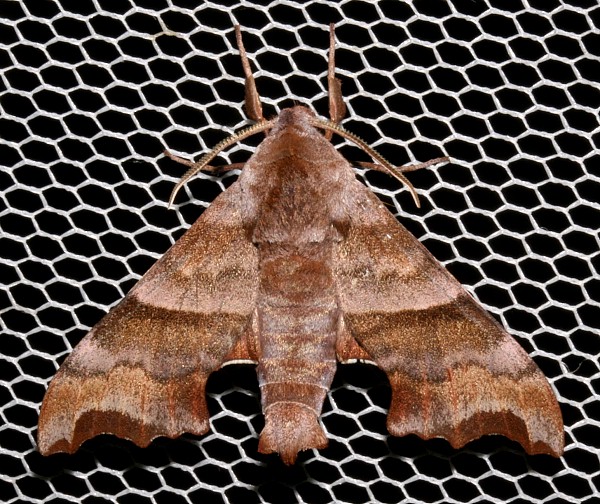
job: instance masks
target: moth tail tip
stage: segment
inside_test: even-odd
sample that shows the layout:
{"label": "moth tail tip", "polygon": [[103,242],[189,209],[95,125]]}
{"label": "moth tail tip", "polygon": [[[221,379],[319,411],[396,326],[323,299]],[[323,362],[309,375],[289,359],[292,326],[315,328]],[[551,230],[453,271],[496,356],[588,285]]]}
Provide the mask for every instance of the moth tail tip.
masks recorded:
{"label": "moth tail tip", "polygon": [[285,465],[293,465],[300,451],[314,448],[318,449],[325,448],[328,443],[326,435],[318,421],[318,417],[313,411],[302,405],[294,403],[285,403],[281,402],[271,406],[265,416],[265,426],[260,436],[258,451],[263,454],[278,453]]}

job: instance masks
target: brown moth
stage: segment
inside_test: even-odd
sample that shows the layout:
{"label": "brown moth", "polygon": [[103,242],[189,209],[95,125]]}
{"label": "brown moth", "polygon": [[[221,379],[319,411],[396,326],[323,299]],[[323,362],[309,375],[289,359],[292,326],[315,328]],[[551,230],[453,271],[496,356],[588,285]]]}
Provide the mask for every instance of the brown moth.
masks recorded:
{"label": "brown moth", "polygon": [[40,453],[73,452],[87,439],[108,432],[144,447],[158,436],[176,437],[185,432],[200,435],[210,429],[204,386],[211,373],[230,361],[256,361],[265,423],[259,442],[260,453],[277,452],[286,464],[293,464],[300,450],[325,447],[328,441],[318,419],[339,361],[362,359],[374,362],[388,375],[393,394],[387,423],[391,435],[415,434],[424,439],[443,437],[457,448],[485,434],[501,434],[520,443],[529,454],[562,455],[564,439],[561,413],[551,387],[536,364],[512,338],[355,177],[352,167],[329,142],[333,131],[359,144],[376,160],[370,167],[393,175],[406,184],[418,204],[416,192],[401,172],[447,160],[442,158],[416,166],[395,168],[364,143],[337,125],[345,113],[339,82],[334,76],[334,35],[331,27],[328,77],[331,121],[323,121],[302,105],[286,109],[275,119],[265,121],[238,26],[235,31],[246,78],[246,112],[257,124],[224,141],[196,164],[168,155],[190,167],[171,195],[171,203],[178,189],[199,170],[218,170],[207,164],[225,147],[256,132],[267,131],[267,136],[244,166],[239,179],[220,195],[195,223],[75,348],[49,386],[39,417],[38,444]]}

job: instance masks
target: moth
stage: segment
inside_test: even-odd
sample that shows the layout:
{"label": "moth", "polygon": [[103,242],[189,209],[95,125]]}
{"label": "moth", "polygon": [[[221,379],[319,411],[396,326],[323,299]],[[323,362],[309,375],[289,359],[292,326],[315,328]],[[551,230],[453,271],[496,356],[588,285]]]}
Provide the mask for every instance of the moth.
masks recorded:
{"label": "moth", "polygon": [[424,439],[444,437],[455,449],[486,434],[500,434],[520,443],[528,454],[562,455],[564,438],[559,405],[545,376],[518,343],[502,328],[356,178],[352,167],[329,142],[334,132],[359,144],[376,160],[369,167],[393,175],[407,186],[418,205],[417,193],[402,172],[444,161],[445,157],[410,167],[396,168],[338,124],[346,112],[339,81],[334,74],[334,31],[331,25],[328,76],[330,120],[320,119],[304,105],[285,109],[275,118],[266,121],[238,27],[236,37],[246,78],[246,113],[256,124],[227,139],[196,163],[167,154],[190,168],[170,195],[171,204],[182,185],[200,170],[221,171],[241,166],[215,168],[208,164],[226,147],[257,132],[267,135],[244,166],[239,177],[103,319],[79,343],[52,380],[41,407],[37,444],[42,455],[75,451],[87,439],[108,432],[145,448],[157,436],[176,437],[183,433],[204,434],[210,427],[204,387],[210,374],[232,360],[256,362],[265,424],[257,446],[260,453],[278,453],[285,464],[293,464],[301,450],[326,447],[328,439],[318,419],[338,362],[367,359],[385,371],[393,393],[386,427],[395,436],[414,434]]}

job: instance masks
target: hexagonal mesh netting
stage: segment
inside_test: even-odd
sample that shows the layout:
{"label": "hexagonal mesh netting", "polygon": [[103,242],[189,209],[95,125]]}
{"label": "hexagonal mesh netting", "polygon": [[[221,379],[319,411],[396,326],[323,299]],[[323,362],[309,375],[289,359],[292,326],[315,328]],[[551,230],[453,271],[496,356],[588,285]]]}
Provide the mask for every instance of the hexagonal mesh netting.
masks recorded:
{"label": "hexagonal mesh netting", "polygon": [[[1,2],[0,54],[2,67],[0,185],[1,358],[0,495],[1,502],[151,502],[592,502],[600,488],[600,369],[599,201],[600,8],[595,0],[470,0],[253,2],[161,0],[27,1]],[[254,368],[231,365],[214,374],[208,384],[211,431],[206,436],[156,440],[147,450],[107,435],[91,440],[75,454],[43,458],[35,449],[36,422],[43,395],[56,369],[84,334],[113,306],[236,176],[197,176],[179,196],[175,210],[167,210],[167,198],[183,167],[161,156],[164,148],[195,159],[230,133],[248,124],[242,110],[243,76],[231,26],[240,23],[268,116],[295,102],[309,103],[321,116],[327,116],[326,67],[329,22],[336,22],[338,72],[349,109],[344,125],[398,165],[448,154],[453,164],[409,175],[422,197],[422,209],[416,210],[406,190],[382,174],[361,170],[360,177],[402,217],[402,221],[509,330],[542,368],[558,395],[565,421],[567,447],[564,457],[527,456],[516,443],[491,435],[455,451],[444,441],[389,437],[384,424],[390,393],[384,374],[367,364],[340,366],[324,408],[323,421],[331,442],[327,450],[303,452],[294,468],[285,468],[276,457],[257,454],[257,436],[263,423]],[[245,161],[258,141],[258,137],[232,147],[221,156],[222,163]],[[365,154],[339,139],[333,140],[348,160],[366,160]]]}

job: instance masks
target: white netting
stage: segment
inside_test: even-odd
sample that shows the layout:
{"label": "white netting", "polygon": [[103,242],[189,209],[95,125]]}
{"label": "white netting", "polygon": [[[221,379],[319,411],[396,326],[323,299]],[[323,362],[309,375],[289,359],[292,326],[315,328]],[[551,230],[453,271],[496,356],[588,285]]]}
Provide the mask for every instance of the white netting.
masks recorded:
{"label": "white netting", "polygon": [[[598,495],[600,476],[600,369],[599,195],[600,7],[593,0],[515,2],[471,0],[252,2],[124,1],[1,1],[0,5],[1,127],[0,217],[1,353],[0,501],[48,502],[57,496],[71,502],[403,502],[589,502]],[[507,327],[543,369],[558,394],[565,420],[567,446],[564,458],[527,457],[519,446],[502,437],[488,437],[455,451],[444,441],[389,437],[384,424],[390,392],[383,373],[367,365],[341,366],[322,416],[331,441],[328,450],[304,452],[293,469],[255,452],[262,421],[254,368],[232,365],[215,374],[208,383],[211,432],[200,438],[161,439],[145,450],[111,437],[97,437],[72,456],[42,457],[35,449],[37,414],[48,382],[68,352],[234,178],[199,175],[179,194],[176,211],[166,209],[169,192],[183,170],[161,154],[165,148],[195,159],[233,131],[248,125],[242,112],[243,77],[231,26],[240,23],[268,116],[295,102],[309,103],[320,115],[327,115],[326,64],[329,22],[336,22],[338,71],[349,110],[344,126],[369,142],[394,164],[421,161],[448,154],[453,164],[409,175],[422,196],[422,210],[415,210],[407,190],[380,173],[362,172],[367,184],[400,213],[403,222]],[[225,151],[222,162],[243,162],[259,138]],[[367,160],[358,149],[336,140],[348,160]]]}

